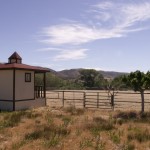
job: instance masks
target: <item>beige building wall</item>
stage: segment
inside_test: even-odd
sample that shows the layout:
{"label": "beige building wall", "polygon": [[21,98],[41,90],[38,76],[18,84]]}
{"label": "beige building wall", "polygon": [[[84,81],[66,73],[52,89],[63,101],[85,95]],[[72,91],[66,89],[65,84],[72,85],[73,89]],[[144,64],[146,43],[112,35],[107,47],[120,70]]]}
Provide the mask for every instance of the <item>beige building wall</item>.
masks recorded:
{"label": "beige building wall", "polygon": [[46,99],[44,98],[37,98],[39,99],[24,101],[19,101],[15,103],[15,109],[17,110],[21,110],[35,108],[45,106],[46,102]]}
{"label": "beige building wall", "polygon": [[[30,99],[34,99],[34,71],[18,70],[16,70],[16,77],[15,81],[16,79],[15,83],[16,81],[15,90],[15,100],[23,100]],[[31,73],[31,82],[25,82],[25,73]]]}
{"label": "beige building wall", "polygon": [[0,100],[13,100],[13,70],[0,70]]}
{"label": "beige building wall", "polygon": [[8,111],[12,111],[13,109],[13,102],[7,101],[0,101],[0,110],[5,111],[3,110]]}

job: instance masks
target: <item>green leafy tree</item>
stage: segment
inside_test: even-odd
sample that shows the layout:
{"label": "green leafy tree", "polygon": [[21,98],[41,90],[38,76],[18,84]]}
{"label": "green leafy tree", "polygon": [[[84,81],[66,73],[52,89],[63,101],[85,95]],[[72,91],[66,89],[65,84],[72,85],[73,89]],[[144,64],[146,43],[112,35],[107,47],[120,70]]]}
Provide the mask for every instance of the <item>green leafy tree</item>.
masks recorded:
{"label": "green leafy tree", "polygon": [[63,82],[65,81],[54,74],[50,73],[47,73],[46,76],[46,83],[47,87],[54,89],[57,89],[63,86]]}
{"label": "green leafy tree", "polygon": [[79,79],[82,83],[84,87],[92,88],[93,87],[98,87],[103,86],[105,81],[102,75],[97,71],[93,69],[82,69],[81,71],[80,69],[80,74]]}
{"label": "green leafy tree", "polygon": [[[46,87],[50,89],[52,88],[53,89],[57,89],[63,86],[64,82],[64,80],[51,73],[46,73]],[[44,82],[43,81],[43,74],[39,74],[41,73],[35,75],[35,86],[43,86]]]}
{"label": "green leafy tree", "polygon": [[102,74],[101,76],[100,72],[96,77],[95,79],[95,83],[94,86],[102,89],[105,89],[108,84],[108,82],[106,78],[105,80]]}
{"label": "green leafy tree", "polygon": [[35,86],[42,86],[43,84],[43,75],[39,73],[37,74],[35,74]]}
{"label": "green leafy tree", "polygon": [[78,90],[81,89],[79,90],[83,89],[84,89],[84,88],[81,82],[79,82],[75,80],[64,80],[63,85],[61,88],[61,89],[68,90]]}
{"label": "green leafy tree", "polygon": [[135,91],[139,91],[141,95],[141,111],[143,114],[144,110],[144,91],[148,89],[149,89],[150,85],[150,74],[149,70],[145,75],[145,73],[138,70],[134,72],[132,72],[128,75],[123,77],[123,81],[126,85],[130,87]]}
{"label": "green leafy tree", "polygon": [[109,82],[109,86],[110,84],[111,86],[112,87],[116,90],[124,90],[128,88],[122,80],[122,78],[125,76],[120,75],[122,76],[119,76],[115,78]]}

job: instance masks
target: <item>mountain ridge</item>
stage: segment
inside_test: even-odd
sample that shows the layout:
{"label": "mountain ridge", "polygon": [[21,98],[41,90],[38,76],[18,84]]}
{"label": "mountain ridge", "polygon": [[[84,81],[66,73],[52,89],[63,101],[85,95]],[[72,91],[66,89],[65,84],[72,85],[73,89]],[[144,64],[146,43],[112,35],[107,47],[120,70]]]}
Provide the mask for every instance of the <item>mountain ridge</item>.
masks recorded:
{"label": "mountain ridge", "polygon": [[[75,79],[80,75],[79,71],[83,69],[86,69],[84,68],[75,68],[73,69],[67,69],[59,71],[54,71],[53,69],[53,73],[59,77],[63,78],[64,79]],[[96,70],[97,71],[104,76],[105,79],[113,79],[119,76],[124,75],[129,73],[126,72],[120,72],[114,71],[110,71]]]}

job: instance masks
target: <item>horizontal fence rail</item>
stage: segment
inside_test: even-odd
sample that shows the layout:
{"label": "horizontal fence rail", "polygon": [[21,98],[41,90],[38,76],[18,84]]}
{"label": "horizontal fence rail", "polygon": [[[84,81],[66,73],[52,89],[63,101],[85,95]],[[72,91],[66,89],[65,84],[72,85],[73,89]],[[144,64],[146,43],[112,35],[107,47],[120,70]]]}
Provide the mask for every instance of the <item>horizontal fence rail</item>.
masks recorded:
{"label": "horizontal fence rail", "polygon": [[[73,106],[79,108],[89,108],[104,109],[108,109],[112,110],[117,109],[128,109],[133,110],[131,109],[137,110],[141,110],[141,96],[139,92],[121,91],[116,92],[114,91],[111,93],[107,91],[103,90],[99,91],[93,91],[85,90],[87,91],[77,90],[55,90],[53,91],[47,91],[47,103],[49,106],[56,107],[64,107]],[[145,92],[145,110],[146,110],[150,111],[150,92]]]}

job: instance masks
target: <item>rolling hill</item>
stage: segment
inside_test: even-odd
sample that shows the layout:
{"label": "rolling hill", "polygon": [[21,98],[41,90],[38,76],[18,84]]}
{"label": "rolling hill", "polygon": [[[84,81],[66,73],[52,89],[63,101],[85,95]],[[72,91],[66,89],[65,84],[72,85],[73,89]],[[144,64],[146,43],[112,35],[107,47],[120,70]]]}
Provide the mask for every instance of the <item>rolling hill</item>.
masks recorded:
{"label": "rolling hill", "polygon": [[[59,71],[55,72],[57,76],[58,76],[65,79],[74,79],[78,77],[80,73],[78,72],[82,69],[84,68],[80,68],[78,69],[72,69]],[[103,78],[110,79],[115,79],[113,78],[120,76],[121,75],[128,74],[124,72],[107,71],[98,70],[100,71],[97,71],[105,77]]]}

